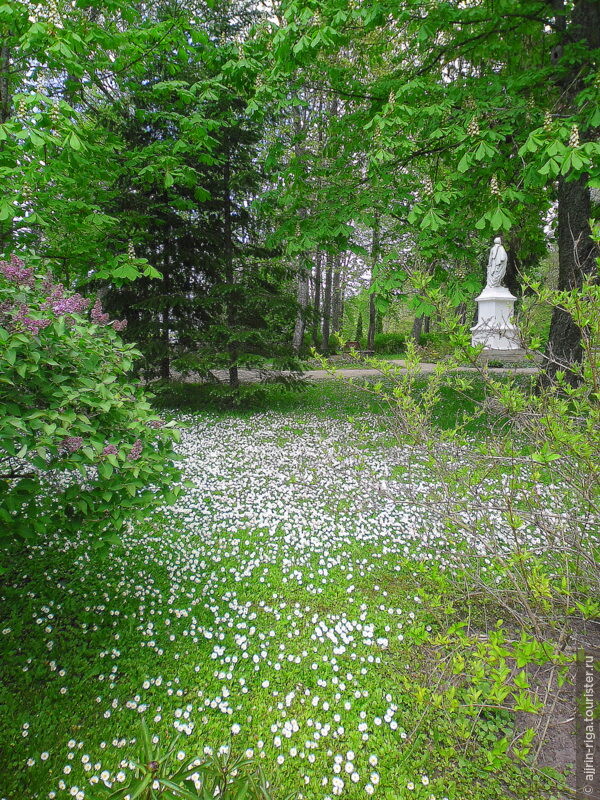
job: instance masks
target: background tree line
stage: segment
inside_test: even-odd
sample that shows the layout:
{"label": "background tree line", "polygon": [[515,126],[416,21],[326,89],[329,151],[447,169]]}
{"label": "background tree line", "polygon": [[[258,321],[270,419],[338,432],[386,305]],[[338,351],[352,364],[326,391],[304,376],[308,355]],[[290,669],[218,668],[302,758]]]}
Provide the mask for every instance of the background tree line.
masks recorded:
{"label": "background tree line", "polygon": [[[214,366],[225,366],[235,387],[238,366],[265,362],[288,367],[309,343],[329,352],[332,332],[340,331],[345,298],[353,285],[353,264],[361,263],[370,287],[365,343],[369,350],[390,297],[403,294],[415,266],[457,306],[465,306],[481,286],[485,256],[492,237],[501,232],[510,257],[507,286],[519,294],[522,273],[536,269],[547,248],[548,229],[555,228],[559,255],[558,288],[574,288],[596,267],[589,221],[597,211],[589,192],[598,186],[598,64],[600,20],[597,2],[564,3],[557,0],[502,1],[463,6],[451,2],[409,3],[286,0],[259,11],[253,2],[166,0],[157,3],[78,0],[74,5],[55,0],[40,6],[16,0],[0,8],[0,162],[5,188],[0,205],[0,246],[6,253],[34,249],[71,288],[97,291],[111,312],[128,320],[127,336],[141,345],[146,373],[167,378],[174,368],[207,374]],[[547,352],[555,370],[581,358],[580,333],[566,312],[554,310]],[[415,294],[407,298],[418,327],[431,309]]]}

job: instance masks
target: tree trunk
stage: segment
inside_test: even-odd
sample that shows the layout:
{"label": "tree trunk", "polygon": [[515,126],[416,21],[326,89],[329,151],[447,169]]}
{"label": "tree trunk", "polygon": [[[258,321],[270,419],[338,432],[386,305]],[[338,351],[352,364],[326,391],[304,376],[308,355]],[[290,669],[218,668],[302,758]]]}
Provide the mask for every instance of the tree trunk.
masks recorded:
{"label": "tree trunk", "polygon": [[312,330],[313,347],[318,348],[319,344],[319,331],[321,324],[321,301],[322,279],[322,251],[317,251],[315,255],[314,291],[314,314]]}
{"label": "tree trunk", "polygon": [[423,332],[425,334],[429,334],[430,332],[431,318],[427,315],[422,318]]}
{"label": "tree trunk", "polygon": [[[559,182],[558,197],[558,241],[559,263],[558,290],[568,290],[580,288],[584,279],[594,270],[598,250],[591,238],[591,231],[589,223],[590,213],[590,195],[583,179],[568,182],[561,178]],[[582,355],[581,331],[568,313],[561,308],[554,308],[551,323],[549,340],[546,353],[546,369],[552,377],[558,370],[566,370],[568,380],[573,383],[577,381],[576,375],[568,369],[570,365],[580,363]]]}
{"label": "tree trunk", "polygon": [[293,337],[292,348],[295,355],[299,355],[303,342],[306,320],[306,311],[308,306],[309,292],[309,273],[306,266],[302,264],[299,269],[297,281],[297,301],[298,307],[296,320]]}
{"label": "tree trunk", "polygon": [[517,243],[511,238],[508,243],[507,250],[507,267],[504,279],[504,284],[515,297],[520,297],[521,293],[521,287],[519,277],[519,262],[517,256]]}
{"label": "tree trunk", "polygon": [[[558,183],[558,243],[559,265],[558,290],[572,290],[581,286],[586,276],[594,270],[597,249],[591,237],[590,219],[590,195],[585,178],[567,182],[561,176]],[[578,45],[580,55],[561,78],[560,85],[563,90],[564,112],[568,114],[574,110],[576,96],[584,88],[583,79],[587,67],[593,67],[593,50],[600,48],[600,3],[596,0],[581,0],[574,4],[570,20],[564,31],[565,42]],[[581,331],[568,314],[556,307],[553,312],[546,355],[546,368],[550,379],[560,370],[565,370],[568,382],[575,383],[579,380],[576,373],[568,369],[569,365],[578,364],[582,358]],[[587,141],[595,139],[597,131],[589,130],[581,131],[581,141]]]}
{"label": "tree trunk", "polygon": [[322,351],[327,354],[329,350],[330,325],[331,317],[332,284],[333,262],[333,255],[327,252],[326,259],[325,286],[323,300],[322,317],[323,321],[322,328]]}
{"label": "tree trunk", "polygon": [[339,256],[336,256],[333,271],[332,294],[332,302],[331,323],[332,331],[338,334],[340,330],[341,316],[341,307],[342,303],[341,298],[341,260]]}
{"label": "tree trunk", "polygon": [[237,389],[239,385],[239,378],[237,362],[238,358],[238,351],[235,336],[236,315],[234,290],[235,282],[233,263],[232,215],[230,188],[231,174],[230,156],[228,151],[225,162],[223,176],[224,184],[224,222],[225,278],[228,286],[227,303],[227,319],[229,338],[228,346],[229,360],[229,384],[232,389]]}
{"label": "tree trunk", "polygon": [[412,328],[411,337],[418,346],[420,338],[422,331],[423,321],[423,317],[415,317]]}
{"label": "tree trunk", "polygon": [[170,377],[170,313],[169,302],[170,280],[170,258],[168,248],[164,246],[163,257],[163,279],[162,286],[164,294],[165,304],[162,311],[162,335],[163,355],[160,366],[160,375],[162,380],[169,381]]}
{"label": "tree trunk", "polygon": [[[10,119],[12,97],[9,79],[11,69],[10,56],[10,48],[3,43],[0,47],[0,124],[3,124]],[[11,221],[0,221],[0,252],[2,252],[11,239],[12,225]],[[3,145],[0,144],[0,151]]]}
{"label": "tree trunk", "polygon": [[9,83],[10,65],[10,49],[6,44],[0,47],[0,124],[7,122],[10,116],[11,104],[11,95]]}
{"label": "tree trunk", "polygon": [[375,277],[375,269],[378,259],[380,244],[380,222],[378,213],[376,211],[372,232],[371,263],[369,306],[369,322],[367,340],[367,351],[374,351],[374,345],[377,315],[376,310],[376,296],[373,290]]}

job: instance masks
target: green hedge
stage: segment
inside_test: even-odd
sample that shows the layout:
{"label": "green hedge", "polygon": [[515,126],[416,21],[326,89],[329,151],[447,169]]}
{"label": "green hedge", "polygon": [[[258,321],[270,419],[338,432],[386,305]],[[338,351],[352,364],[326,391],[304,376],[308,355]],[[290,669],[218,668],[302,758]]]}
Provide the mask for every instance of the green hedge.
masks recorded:
{"label": "green hedge", "polygon": [[396,333],[389,333],[385,334],[375,334],[374,347],[375,353],[382,354],[401,353],[405,351],[406,341],[406,337],[404,334]]}

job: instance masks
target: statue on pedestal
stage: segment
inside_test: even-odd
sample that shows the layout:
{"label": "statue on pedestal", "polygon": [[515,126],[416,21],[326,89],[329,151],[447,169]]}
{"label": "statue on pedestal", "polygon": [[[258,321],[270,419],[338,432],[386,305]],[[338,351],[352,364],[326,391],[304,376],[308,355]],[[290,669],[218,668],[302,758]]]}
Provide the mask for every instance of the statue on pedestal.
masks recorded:
{"label": "statue on pedestal", "polygon": [[500,237],[496,237],[489,254],[487,270],[487,283],[486,288],[496,288],[501,286],[504,277],[506,273],[508,257],[506,251],[502,245],[502,241]]}
{"label": "statue on pedestal", "polygon": [[518,330],[513,319],[515,298],[507,288],[502,286],[502,281],[506,273],[508,257],[500,237],[496,237],[489,254],[487,269],[487,280],[486,287],[476,299],[478,306],[478,322],[472,329],[472,346],[484,345],[484,352],[488,353],[501,352],[520,349],[520,339]]}

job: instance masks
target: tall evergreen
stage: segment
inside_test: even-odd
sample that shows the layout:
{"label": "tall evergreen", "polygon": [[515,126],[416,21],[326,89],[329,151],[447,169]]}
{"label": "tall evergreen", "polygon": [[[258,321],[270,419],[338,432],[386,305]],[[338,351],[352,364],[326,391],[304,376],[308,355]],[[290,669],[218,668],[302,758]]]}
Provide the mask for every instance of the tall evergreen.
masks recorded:
{"label": "tall evergreen", "polygon": [[[120,115],[120,132],[129,150],[140,154],[141,171],[134,160],[131,170],[124,174],[113,213],[129,222],[137,256],[142,256],[162,272],[161,281],[141,280],[127,286],[111,286],[106,298],[112,309],[130,320],[129,334],[146,354],[146,372],[168,379],[172,366],[205,374],[213,367],[228,367],[231,386],[238,386],[237,366],[257,362],[262,355],[287,355],[295,303],[286,291],[288,275],[277,253],[263,244],[269,229],[252,204],[265,178],[257,153],[261,137],[261,119],[254,121],[245,114],[248,78],[233,78],[217,93],[209,88],[216,79],[224,83],[237,55],[236,35],[252,20],[252,13],[238,4],[224,2],[207,11],[202,23],[206,38],[174,52],[158,51],[143,80],[129,87],[124,103],[133,112]],[[209,123],[210,150],[182,146],[186,132],[197,117]],[[174,164],[160,183],[153,180],[151,163],[156,154],[176,153]],[[174,9],[170,6],[163,9],[167,17]],[[181,97],[182,84],[187,94]]]}

